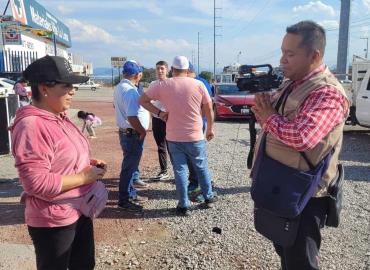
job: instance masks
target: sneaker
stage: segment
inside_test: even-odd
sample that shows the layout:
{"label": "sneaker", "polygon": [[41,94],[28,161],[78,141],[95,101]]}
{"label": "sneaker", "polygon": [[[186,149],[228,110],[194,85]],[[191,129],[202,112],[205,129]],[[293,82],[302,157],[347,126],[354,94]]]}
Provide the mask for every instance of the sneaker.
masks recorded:
{"label": "sneaker", "polygon": [[176,214],[179,216],[188,216],[190,215],[188,210],[189,209],[185,207],[181,207],[177,206],[176,209]]}
{"label": "sneaker", "polygon": [[169,179],[169,174],[166,172],[159,172],[157,176],[153,178],[153,181],[158,181],[165,180]]}
{"label": "sneaker", "polygon": [[194,187],[189,187],[188,185],[188,194],[191,195],[196,195],[201,194],[201,190],[200,186]]}
{"label": "sneaker", "polygon": [[208,208],[212,208],[214,205],[214,203],[218,201],[218,197],[213,196],[213,197],[209,199],[205,199],[205,203],[204,201],[206,207]]}
{"label": "sneaker", "polygon": [[123,210],[130,212],[139,212],[143,211],[143,207],[130,201],[126,201],[128,202],[118,203],[118,208],[122,209]]}
{"label": "sneaker", "polygon": [[133,187],[139,189],[148,188],[149,186],[148,184],[143,181],[139,179],[139,180],[134,181],[133,183]]}
{"label": "sneaker", "polygon": [[148,201],[148,197],[141,196],[137,195],[135,198],[131,198],[130,201],[134,202],[132,203],[140,204],[140,205],[147,201]]}
{"label": "sneaker", "polygon": [[201,194],[197,195],[194,199],[194,202],[199,203],[204,203],[205,201],[204,196]]}

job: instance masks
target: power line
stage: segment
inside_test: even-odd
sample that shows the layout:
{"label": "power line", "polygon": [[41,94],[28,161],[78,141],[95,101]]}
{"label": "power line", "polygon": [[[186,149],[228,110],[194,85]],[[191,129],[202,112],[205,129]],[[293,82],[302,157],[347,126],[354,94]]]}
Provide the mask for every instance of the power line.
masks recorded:
{"label": "power line", "polygon": [[258,10],[255,14],[252,18],[252,19],[246,22],[246,26],[241,28],[233,38],[237,36],[251,25],[251,24],[257,17],[259,15],[267,8],[270,6],[273,0],[266,0],[265,3],[267,2],[267,4],[262,6],[262,7],[259,11]]}
{"label": "power line", "polygon": [[251,59],[251,62],[260,62],[271,59],[275,58],[276,56],[280,56],[280,51],[281,49],[279,48],[274,50],[273,50],[267,53],[265,53],[262,55],[260,55]]}

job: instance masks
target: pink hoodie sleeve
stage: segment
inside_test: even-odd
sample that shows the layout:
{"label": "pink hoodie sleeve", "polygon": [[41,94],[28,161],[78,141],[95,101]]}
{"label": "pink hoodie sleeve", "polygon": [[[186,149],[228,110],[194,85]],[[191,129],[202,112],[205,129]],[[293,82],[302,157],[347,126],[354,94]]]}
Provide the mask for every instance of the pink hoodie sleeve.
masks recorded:
{"label": "pink hoodie sleeve", "polygon": [[42,199],[48,200],[56,196],[61,192],[62,184],[62,175],[51,173],[51,166],[54,155],[53,148],[53,143],[45,129],[44,125],[32,117],[29,117],[20,121],[18,125],[14,128],[13,135],[13,153],[15,157],[16,166],[18,170],[20,180],[26,193],[30,195],[38,197]]}

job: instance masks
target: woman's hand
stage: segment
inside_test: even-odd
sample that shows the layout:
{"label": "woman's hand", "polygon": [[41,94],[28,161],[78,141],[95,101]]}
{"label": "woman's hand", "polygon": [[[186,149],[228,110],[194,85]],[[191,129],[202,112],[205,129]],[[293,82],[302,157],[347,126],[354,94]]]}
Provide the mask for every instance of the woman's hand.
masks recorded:
{"label": "woman's hand", "polygon": [[64,192],[80,186],[89,184],[94,182],[99,179],[103,178],[103,177],[107,170],[107,165],[102,161],[98,161],[94,164],[102,164],[100,168],[96,166],[97,165],[93,166],[90,165],[86,167],[79,173],[72,175],[62,176],[62,187],[61,192]]}
{"label": "woman's hand", "polygon": [[90,159],[90,165],[95,166],[99,168],[101,168],[107,170],[107,165],[105,161],[97,159]]}
{"label": "woman's hand", "polygon": [[100,168],[96,166],[86,166],[81,173],[83,176],[85,184],[89,184],[99,179],[103,178],[103,177],[106,172],[106,168]]}

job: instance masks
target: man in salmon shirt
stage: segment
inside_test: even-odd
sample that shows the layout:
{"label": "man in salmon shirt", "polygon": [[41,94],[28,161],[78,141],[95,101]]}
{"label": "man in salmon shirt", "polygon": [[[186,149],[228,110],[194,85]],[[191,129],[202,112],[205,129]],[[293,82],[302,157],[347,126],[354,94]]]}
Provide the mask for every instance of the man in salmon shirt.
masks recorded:
{"label": "man in salmon shirt", "polygon": [[[188,77],[189,62],[187,58],[183,56],[176,56],[173,61],[171,69],[174,77],[160,82],[151,84],[148,89],[140,98],[140,104],[145,108],[154,114],[158,115],[161,119],[166,120],[166,138],[168,142],[168,146],[172,161],[176,184],[177,197],[179,201],[176,209],[177,215],[187,216],[190,204],[188,198],[188,185],[187,160],[189,160],[193,166],[199,179],[206,206],[210,208],[217,199],[213,195],[206,152],[206,144],[202,130],[202,112],[206,117],[207,121],[206,134],[206,138],[208,141],[214,138],[212,102],[208,94],[200,82]],[[167,110],[167,112],[162,111],[151,104],[151,100],[159,100]]]}

